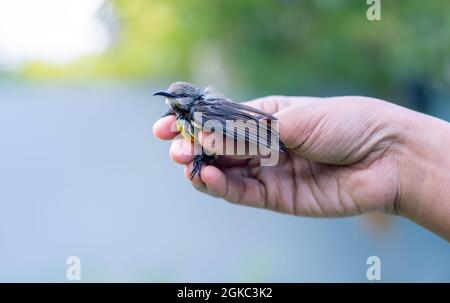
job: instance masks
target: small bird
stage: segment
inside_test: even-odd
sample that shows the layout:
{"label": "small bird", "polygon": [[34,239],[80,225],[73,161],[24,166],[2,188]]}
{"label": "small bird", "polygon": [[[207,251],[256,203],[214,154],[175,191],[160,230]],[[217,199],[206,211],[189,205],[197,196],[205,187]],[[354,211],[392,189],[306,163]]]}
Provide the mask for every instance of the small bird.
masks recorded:
{"label": "small bird", "polygon": [[[286,154],[287,148],[279,139],[278,131],[272,127],[271,122],[278,119],[274,116],[252,107],[237,103],[222,97],[212,95],[207,89],[202,90],[187,82],[176,82],[171,84],[167,90],[161,90],[154,93],[153,96],[162,96],[166,98],[166,103],[169,107],[167,112],[162,116],[175,115],[177,122],[177,129],[185,139],[198,144],[197,133],[203,129],[203,127],[206,121],[219,121],[223,135],[234,140],[252,144],[261,145],[260,135],[262,131],[265,131],[270,141],[264,145],[272,150],[280,151]],[[216,155],[207,154],[202,150],[201,154],[195,156],[193,162],[193,168],[190,174],[192,180],[197,173],[201,178],[201,167],[205,164],[212,164],[216,159]],[[249,130],[249,124],[244,125],[240,124],[234,124],[235,129],[229,129],[225,121],[254,121]],[[200,122],[195,113],[201,113],[202,118]],[[273,137],[276,138],[278,144],[274,144]],[[253,128],[252,125],[258,125]]]}

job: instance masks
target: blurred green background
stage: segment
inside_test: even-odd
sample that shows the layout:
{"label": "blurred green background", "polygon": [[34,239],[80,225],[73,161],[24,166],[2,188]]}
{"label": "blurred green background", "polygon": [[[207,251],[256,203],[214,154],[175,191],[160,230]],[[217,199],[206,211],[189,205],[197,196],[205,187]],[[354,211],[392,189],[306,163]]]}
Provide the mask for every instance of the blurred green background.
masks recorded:
{"label": "blurred green background", "polygon": [[301,218],[229,204],[196,192],[184,178],[182,172],[168,157],[169,144],[155,139],[151,133],[152,124],[167,108],[160,99],[151,97],[152,92],[178,80],[190,81],[200,86],[210,85],[237,101],[273,94],[326,96],[350,94],[368,95],[404,105],[446,119],[450,119],[450,2],[441,0],[382,0],[380,21],[369,21],[366,17],[368,6],[365,0],[223,0],[219,1],[183,0],[0,0],[0,282],[66,281],[67,257],[80,256],[82,264],[82,281],[173,282],[273,281],[280,282],[341,281],[366,281],[367,257],[374,255],[382,259],[382,281],[450,282],[450,247],[446,241],[405,219],[387,216],[328,219]]}
{"label": "blurred green background", "polygon": [[113,36],[109,48],[102,54],[82,57],[67,65],[57,66],[38,61],[28,62],[20,71],[27,77],[34,79],[71,80],[102,79],[114,80],[171,79],[184,79],[241,91],[262,94],[274,94],[323,95],[349,93],[362,93],[399,102],[407,102],[409,95],[404,95],[408,90],[449,88],[450,80],[450,20],[445,12],[450,11],[450,2],[440,0],[422,1],[412,0],[382,1],[382,21],[368,21],[366,17],[367,6],[364,1],[344,0],[271,0],[267,1],[251,0],[244,1],[234,0],[223,1],[143,0],[126,1],[117,0],[102,4],[98,15]]}

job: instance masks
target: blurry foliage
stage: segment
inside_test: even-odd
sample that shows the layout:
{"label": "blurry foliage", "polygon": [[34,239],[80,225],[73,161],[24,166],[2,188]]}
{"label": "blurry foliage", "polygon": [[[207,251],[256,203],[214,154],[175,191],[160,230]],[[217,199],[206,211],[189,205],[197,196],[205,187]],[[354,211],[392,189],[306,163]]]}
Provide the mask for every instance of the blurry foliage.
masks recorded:
{"label": "blurry foliage", "polygon": [[214,65],[216,56],[224,62],[216,68],[233,86],[256,90],[261,93],[313,94],[332,92],[337,88],[352,93],[365,92],[374,93],[380,97],[392,96],[409,81],[421,79],[434,85],[448,86],[450,75],[450,2],[439,0],[408,0],[382,1],[382,20],[369,22],[366,18],[367,5],[365,0],[266,0],[227,0],[215,1],[193,0],[113,0],[111,4],[120,25],[113,44],[104,55],[84,58],[68,66],[57,67],[35,62],[24,69],[25,74],[32,77],[55,78],[182,79],[190,80],[210,65]]}

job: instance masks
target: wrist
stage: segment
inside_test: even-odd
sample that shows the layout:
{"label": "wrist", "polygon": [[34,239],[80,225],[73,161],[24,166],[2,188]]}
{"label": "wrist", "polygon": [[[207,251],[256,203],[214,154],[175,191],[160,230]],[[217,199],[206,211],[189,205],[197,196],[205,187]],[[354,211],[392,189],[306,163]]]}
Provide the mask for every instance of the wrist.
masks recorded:
{"label": "wrist", "polygon": [[396,209],[397,213],[416,222],[448,239],[450,234],[450,124],[437,118],[410,111],[410,115],[406,115],[403,126],[404,132],[402,138],[404,147],[399,158],[399,167],[401,195],[396,203]]}

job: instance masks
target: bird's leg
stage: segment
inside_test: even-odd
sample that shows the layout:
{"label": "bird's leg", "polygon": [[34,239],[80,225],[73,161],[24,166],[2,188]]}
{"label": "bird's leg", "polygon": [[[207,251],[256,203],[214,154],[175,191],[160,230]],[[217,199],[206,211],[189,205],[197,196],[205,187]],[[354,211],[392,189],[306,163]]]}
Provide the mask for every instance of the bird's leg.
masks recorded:
{"label": "bird's leg", "polygon": [[202,154],[198,155],[195,156],[193,162],[193,168],[190,174],[191,181],[195,176],[197,173],[201,179],[201,168],[204,164],[208,164],[214,161],[215,159],[216,158],[212,155],[207,155],[206,153],[202,152]]}
{"label": "bird's leg", "polygon": [[163,118],[170,115],[175,115],[175,111],[171,108],[169,108],[162,116],[161,118]]}

